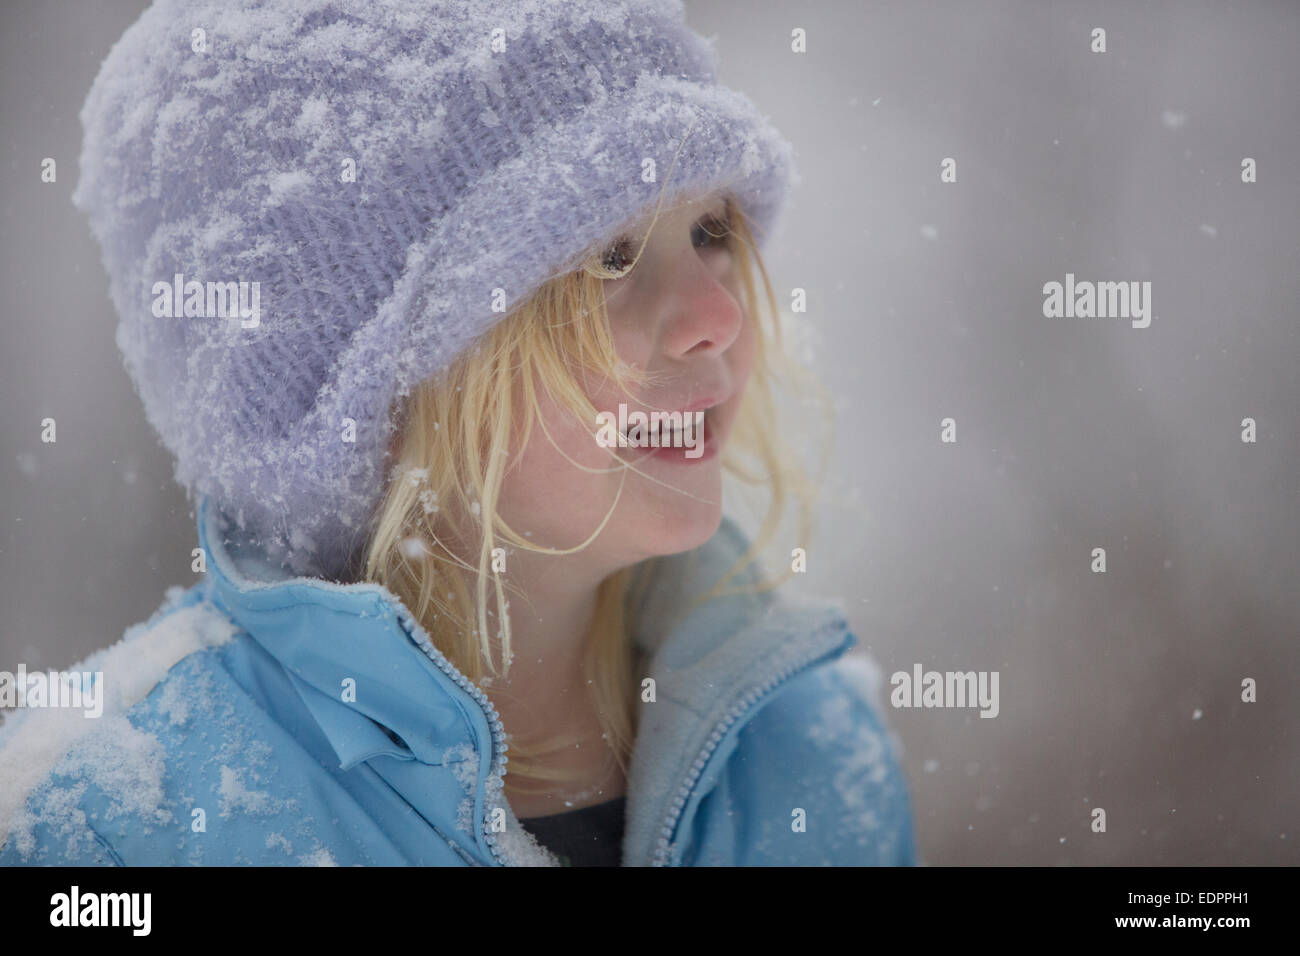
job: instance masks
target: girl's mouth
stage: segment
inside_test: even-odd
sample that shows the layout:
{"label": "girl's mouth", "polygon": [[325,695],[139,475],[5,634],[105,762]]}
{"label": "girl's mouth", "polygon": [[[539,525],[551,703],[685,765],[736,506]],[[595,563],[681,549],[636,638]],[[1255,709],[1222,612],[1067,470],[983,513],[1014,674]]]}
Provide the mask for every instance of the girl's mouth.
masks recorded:
{"label": "girl's mouth", "polygon": [[691,464],[709,460],[717,455],[718,443],[713,428],[712,407],[700,411],[683,413],[684,423],[680,426],[662,420],[649,439],[634,443],[629,440],[630,447],[645,448],[645,454],[637,457],[654,458],[684,464]]}
{"label": "girl's mouth", "polygon": [[686,465],[696,464],[710,460],[717,455],[718,447],[718,441],[715,434],[708,431],[704,436],[702,441],[697,442],[694,448],[674,447],[662,447],[652,450],[649,457]]}

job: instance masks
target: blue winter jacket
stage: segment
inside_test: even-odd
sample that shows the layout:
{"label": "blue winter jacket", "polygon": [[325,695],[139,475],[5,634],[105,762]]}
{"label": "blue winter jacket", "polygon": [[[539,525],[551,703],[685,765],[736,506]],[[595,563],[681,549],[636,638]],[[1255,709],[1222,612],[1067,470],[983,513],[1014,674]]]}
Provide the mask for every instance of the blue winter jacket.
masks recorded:
{"label": "blue winter jacket", "polygon": [[[505,732],[489,699],[453,667],[394,595],[374,584],[343,585],[274,572],[205,501],[197,519],[208,573],[191,589],[173,588],[157,614],[72,670],[102,672],[103,714],[96,719],[66,708],[15,709],[0,729],[0,864],[132,864],[547,865],[556,859],[527,835],[503,798]],[[701,548],[661,561],[646,597],[628,613],[655,684],[655,701],[642,703],[627,789],[623,865],[909,865],[915,862],[911,812],[896,739],[877,714],[880,679],[871,661],[843,654],[855,641],[838,606],[771,592],[718,599],[674,618],[689,593],[710,587],[748,545],[742,531],[726,518],[717,534]]]}

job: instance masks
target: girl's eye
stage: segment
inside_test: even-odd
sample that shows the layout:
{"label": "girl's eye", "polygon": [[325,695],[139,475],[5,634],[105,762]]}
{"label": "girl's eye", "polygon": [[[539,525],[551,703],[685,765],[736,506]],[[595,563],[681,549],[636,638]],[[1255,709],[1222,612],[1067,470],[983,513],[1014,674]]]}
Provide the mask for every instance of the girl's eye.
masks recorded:
{"label": "girl's eye", "polygon": [[635,256],[635,250],[630,239],[624,237],[615,241],[606,251],[601,261],[603,267],[613,273],[621,274],[628,270],[632,263]]}
{"label": "girl's eye", "polygon": [[730,228],[726,221],[715,216],[711,215],[692,227],[692,243],[696,248],[711,247],[725,247],[729,244]]}

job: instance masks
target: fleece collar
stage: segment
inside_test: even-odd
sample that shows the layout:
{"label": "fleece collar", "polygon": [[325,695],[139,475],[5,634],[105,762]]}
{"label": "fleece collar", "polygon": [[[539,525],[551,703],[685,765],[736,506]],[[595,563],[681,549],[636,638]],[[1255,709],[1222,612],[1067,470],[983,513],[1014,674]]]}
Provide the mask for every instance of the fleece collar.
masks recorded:
{"label": "fleece collar", "polygon": [[[676,835],[689,825],[690,814],[706,792],[707,770],[729,752],[725,745],[786,681],[816,663],[840,656],[856,643],[839,602],[799,596],[787,591],[752,591],[717,598],[683,613],[680,609],[692,598],[708,591],[748,550],[750,541],[735,522],[725,516],[719,530],[703,547],[659,562],[643,601],[630,618],[639,622],[635,640],[650,660],[646,675],[655,679],[656,703],[643,705],[629,774],[624,859],[668,866],[678,861],[680,845]],[[754,588],[760,578],[752,564],[728,584],[728,588]]]}

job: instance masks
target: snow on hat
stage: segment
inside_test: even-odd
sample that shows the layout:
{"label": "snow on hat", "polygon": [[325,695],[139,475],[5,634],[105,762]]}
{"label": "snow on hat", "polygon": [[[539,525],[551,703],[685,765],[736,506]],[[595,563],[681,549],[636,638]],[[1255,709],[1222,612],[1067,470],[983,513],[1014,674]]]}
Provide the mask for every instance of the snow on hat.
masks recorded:
{"label": "snow on hat", "polygon": [[[99,240],[118,317],[117,341],[151,422],[176,458],[176,479],[197,497],[210,496],[276,560],[298,572],[337,578],[382,495],[396,400],[442,369],[546,280],[571,269],[658,201],[728,189],[761,235],[772,227],[794,170],[792,150],[746,97],[715,84],[715,49],[686,26],[680,0],[476,0],[470,3],[423,0],[157,0],[110,50],[82,110],[81,178],[73,197]],[[243,282],[242,313],[232,305]]]}

